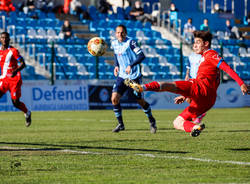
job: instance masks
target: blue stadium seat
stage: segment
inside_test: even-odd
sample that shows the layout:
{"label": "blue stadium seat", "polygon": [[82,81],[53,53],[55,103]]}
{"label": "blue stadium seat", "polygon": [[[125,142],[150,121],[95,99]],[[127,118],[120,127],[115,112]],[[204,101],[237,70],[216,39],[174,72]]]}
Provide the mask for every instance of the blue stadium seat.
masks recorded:
{"label": "blue stadium seat", "polygon": [[92,5],[88,7],[89,11],[88,11],[92,20],[98,20],[99,19],[98,15],[99,13],[97,11],[96,7]]}
{"label": "blue stadium seat", "polygon": [[126,16],[125,15],[124,9],[120,7],[117,7],[117,19],[124,20]]}

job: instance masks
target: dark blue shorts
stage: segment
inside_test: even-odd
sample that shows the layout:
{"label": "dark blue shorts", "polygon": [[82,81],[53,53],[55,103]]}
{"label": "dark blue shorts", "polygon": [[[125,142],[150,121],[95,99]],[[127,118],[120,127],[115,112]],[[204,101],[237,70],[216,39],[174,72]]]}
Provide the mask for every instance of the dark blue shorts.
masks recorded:
{"label": "dark blue shorts", "polygon": [[[123,78],[117,77],[116,83],[113,85],[113,89],[112,92],[116,92],[120,94],[121,96],[127,91],[129,96],[131,96],[135,98],[136,99],[142,99],[143,97],[142,98],[142,93],[139,93],[135,91],[131,88],[127,86],[124,84],[124,80]],[[137,83],[141,84],[141,77],[138,78],[133,80],[134,81]]]}

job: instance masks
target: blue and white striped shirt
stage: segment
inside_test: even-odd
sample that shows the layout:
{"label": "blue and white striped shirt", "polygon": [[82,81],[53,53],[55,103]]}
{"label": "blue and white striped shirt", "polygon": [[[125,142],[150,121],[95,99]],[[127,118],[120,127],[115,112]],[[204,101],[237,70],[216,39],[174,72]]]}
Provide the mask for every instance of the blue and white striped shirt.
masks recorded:
{"label": "blue and white striped shirt", "polygon": [[[118,76],[124,79],[126,78],[135,79],[141,76],[141,73],[140,64],[145,57],[142,51],[135,41],[130,38],[126,37],[126,39],[122,42],[117,41],[119,40],[115,40],[111,42],[111,47],[114,51],[115,57],[115,66],[118,66],[119,68],[119,72]],[[126,68],[130,65],[131,67],[131,72],[132,73],[128,74],[125,72]]]}
{"label": "blue and white striped shirt", "polygon": [[196,78],[198,69],[200,64],[200,61],[202,56],[200,54],[192,53],[189,57],[189,65],[185,68],[190,69],[190,77],[192,78]]}

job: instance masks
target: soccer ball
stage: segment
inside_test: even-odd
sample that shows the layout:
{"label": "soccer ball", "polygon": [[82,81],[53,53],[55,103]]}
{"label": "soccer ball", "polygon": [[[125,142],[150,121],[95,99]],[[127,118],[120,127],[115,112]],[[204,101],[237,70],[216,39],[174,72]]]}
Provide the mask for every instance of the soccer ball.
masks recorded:
{"label": "soccer ball", "polygon": [[96,56],[101,56],[105,53],[106,49],[107,46],[105,42],[102,38],[98,37],[93,37],[95,38],[90,39],[88,43],[88,51],[91,55]]}

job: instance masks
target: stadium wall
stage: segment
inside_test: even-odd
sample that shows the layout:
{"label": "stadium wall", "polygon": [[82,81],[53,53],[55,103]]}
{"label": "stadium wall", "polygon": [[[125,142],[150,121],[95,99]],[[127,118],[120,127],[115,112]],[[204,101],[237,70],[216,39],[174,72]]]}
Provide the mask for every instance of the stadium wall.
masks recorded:
{"label": "stadium wall", "polygon": [[[27,106],[27,107],[33,111],[57,111],[64,110],[68,111],[77,110],[106,109],[113,109],[110,99],[112,91],[112,82],[108,82],[92,81],[87,83],[86,81],[61,81],[54,85],[50,85],[48,81],[44,81],[24,81],[22,88],[22,95],[21,99]],[[247,106],[250,107],[250,95],[243,96],[238,85],[234,82],[229,82],[227,83],[221,84],[218,90],[218,95],[216,103],[214,107],[219,108],[224,108],[243,107]],[[178,105],[174,104],[173,99],[178,95],[165,92],[160,93],[152,92],[147,92],[144,94],[147,101],[151,104],[153,109],[182,109],[186,107],[186,103]],[[0,111],[17,111],[17,109],[13,107],[9,92],[0,99]],[[135,101],[124,95],[121,102],[124,108],[139,108]]]}

